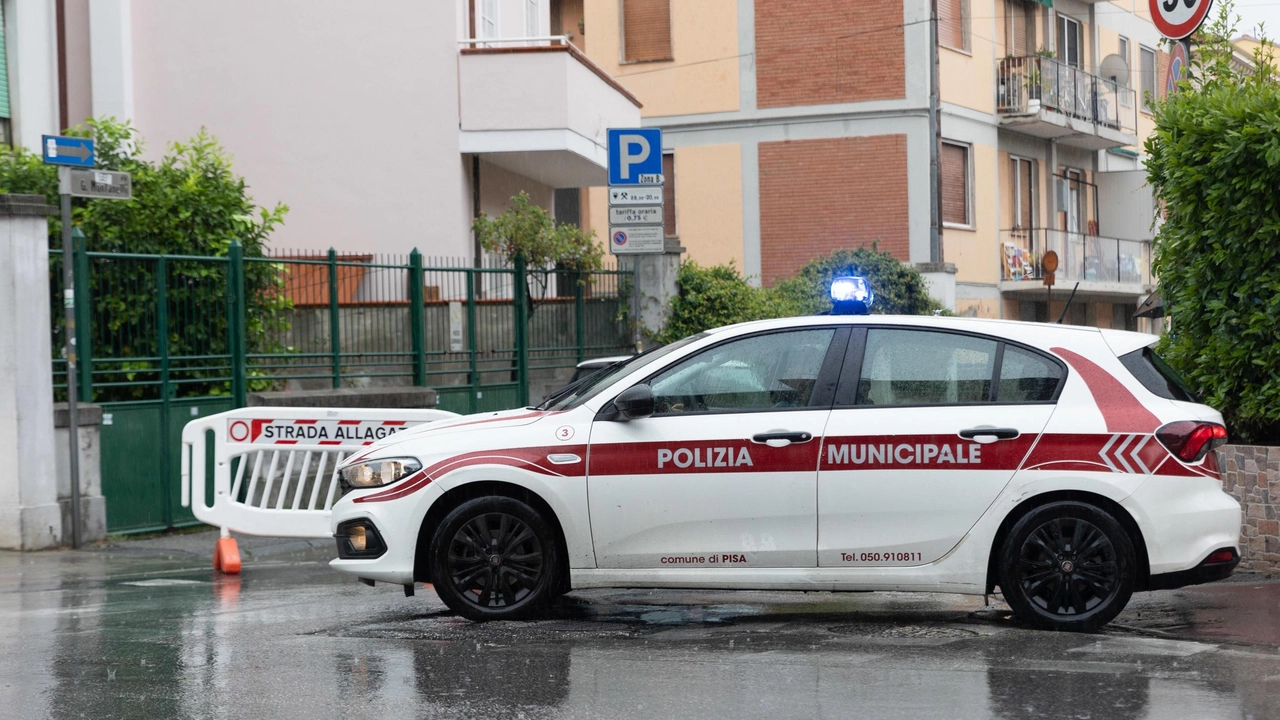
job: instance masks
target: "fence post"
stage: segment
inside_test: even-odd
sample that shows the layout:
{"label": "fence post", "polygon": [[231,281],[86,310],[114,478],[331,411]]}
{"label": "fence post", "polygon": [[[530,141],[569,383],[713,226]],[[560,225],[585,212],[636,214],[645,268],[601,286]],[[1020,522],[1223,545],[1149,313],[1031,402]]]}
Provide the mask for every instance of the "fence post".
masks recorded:
{"label": "fence post", "polygon": [[410,255],[410,271],[409,286],[410,314],[413,360],[413,385],[418,386],[426,386],[426,365],[424,327],[424,284],[422,255],[415,247]]}
{"label": "fence post", "polygon": [[78,364],[79,386],[78,396],[85,402],[93,403],[92,382],[92,363],[90,321],[92,300],[89,289],[89,266],[85,234],[78,228],[74,228],[73,236],[75,270],[76,326],[76,343]]}
{"label": "fence post", "polygon": [[479,412],[479,395],[480,380],[478,368],[478,357],[476,325],[476,278],[477,270],[468,267],[466,271],[467,315],[467,343],[469,358],[469,369],[468,378],[470,386],[468,406],[469,412],[473,414]]}
{"label": "fence post", "polygon": [[229,252],[228,275],[228,346],[231,358],[231,382],[233,402],[237,408],[244,407],[247,403],[247,353],[245,335],[246,313],[245,303],[243,247],[238,240],[233,240]]}
{"label": "fence post", "polygon": [[518,398],[520,406],[527,406],[529,402],[528,379],[528,358],[527,335],[528,312],[527,303],[528,296],[527,279],[527,263],[522,253],[515,256],[515,281],[514,286],[515,328]]}
{"label": "fence post", "polygon": [[341,388],[341,352],[337,256],[336,251],[331,247],[328,252],[329,298],[331,350],[332,387]]}
{"label": "fence post", "polygon": [[586,326],[585,317],[585,302],[584,297],[586,280],[589,276],[585,272],[574,273],[575,278],[574,285],[574,293],[576,328],[577,362],[581,364],[585,359]]}

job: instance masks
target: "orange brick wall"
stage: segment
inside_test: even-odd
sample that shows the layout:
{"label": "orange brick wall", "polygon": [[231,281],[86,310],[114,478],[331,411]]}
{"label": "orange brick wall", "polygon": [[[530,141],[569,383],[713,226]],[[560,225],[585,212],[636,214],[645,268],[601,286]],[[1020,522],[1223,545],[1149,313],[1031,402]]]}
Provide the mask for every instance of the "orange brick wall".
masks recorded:
{"label": "orange brick wall", "polygon": [[878,247],[905,262],[909,260],[906,135],[891,135],[759,143],[761,258],[762,281],[768,285],[791,276],[810,260],[838,249],[869,245],[879,239]]}
{"label": "orange brick wall", "polygon": [[831,0],[818,6],[810,0],[757,0],[755,7],[757,102],[759,107],[782,107],[902,98],[905,94],[904,42],[902,31],[902,0]]}

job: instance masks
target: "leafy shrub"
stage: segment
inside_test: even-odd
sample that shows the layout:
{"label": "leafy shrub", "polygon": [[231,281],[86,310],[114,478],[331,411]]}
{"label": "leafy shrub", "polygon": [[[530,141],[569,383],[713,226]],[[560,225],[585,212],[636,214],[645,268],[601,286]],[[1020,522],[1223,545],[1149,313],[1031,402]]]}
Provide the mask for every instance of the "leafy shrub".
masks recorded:
{"label": "leafy shrub", "polygon": [[1156,236],[1153,261],[1172,330],[1161,341],[1160,352],[1207,401],[1224,414],[1234,440],[1280,445],[1280,193],[1280,89],[1269,61],[1259,56],[1255,75],[1240,74],[1232,66],[1231,28],[1228,4],[1203,36],[1193,68],[1195,82],[1183,83],[1178,92],[1155,104],[1156,130],[1146,142],[1148,178],[1164,208],[1165,219]]}
{"label": "leafy shrub", "polygon": [[680,294],[673,300],[666,330],[656,339],[661,342],[670,342],[709,328],[754,320],[817,314],[831,311],[829,289],[833,278],[844,275],[861,275],[867,279],[877,297],[871,311],[878,314],[933,314],[943,307],[929,296],[923,278],[918,271],[873,247],[838,251],[808,263],[796,275],[770,288],[757,288],[749,284],[732,264],[705,268],[692,261],[683,262],[677,277]]}
{"label": "leafy shrub", "polygon": [[[288,208],[281,203],[270,209],[257,207],[247,193],[245,180],[233,172],[229,155],[205,129],[188,142],[173,144],[158,162],[142,158],[143,142],[132,125],[100,118],[66,134],[94,137],[98,167],[132,173],[133,198],[128,201],[73,198],[73,223],[85,234],[88,251],[226,257],[234,239],[241,243],[246,259],[264,257],[270,233],[282,222]],[[156,377],[159,342],[156,324],[156,264],[151,260],[125,258],[93,261],[90,274],[91,351],[95,357],[125,360],[110,367],[121,372],[111,379],[124,382]],[[226,263],[172,260],[168,265],[166,302],[171,320],[168,344],[170,357],[227,354]],[[249,353],[283,351],[276,339],[289,329],[289,301],[283,293],[284,268],[275,262],[245,263],[246,333]],[[0,146],[0,192],[44,195],[52,207],[58,205],[56,168],[43,163],[40,154]],[[135,386],[97,389],[95,400],[133,399],[156,391]],[[226,382],[184,384],[183,395],[226,394]],[[61,220],[56,216],[50,221],[50,247],[61,248]],[[185,378],[226,377],[226,370],[191,370]],[[61,333],[63,314],[54,312],[55,332]]]}

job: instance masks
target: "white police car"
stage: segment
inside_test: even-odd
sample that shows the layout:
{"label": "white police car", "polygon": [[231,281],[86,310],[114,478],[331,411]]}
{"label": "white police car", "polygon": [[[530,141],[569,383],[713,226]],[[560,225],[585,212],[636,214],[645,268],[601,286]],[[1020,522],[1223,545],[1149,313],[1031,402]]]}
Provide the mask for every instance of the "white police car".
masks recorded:
{"label": "white police car", "polygon": [[[711,330],[631,358],[537,408],[465,417],[395,434],[347,460],[341,474],[348,490],[332,510],[339,555],[331,566],[370,582],[431,582],[446,605],[474,620],[532,617],[553,597],[572,588],[614,587],[812,590],[909,590],[985,594],[998,586],[1018,617],[1035,627],[1092,631],[1115,617],[1136,590],[1168,588],[1223,578],[1238,564],[1240,505],[1222,490],[1213,449],[1227,438],[1220,414],[1194,401],[1151,350],[1153,336],[1092,328],[944,317],[834,315],[754,322]],[[836,284],[836,294],[858,307],[871,300],[864,284]]]}

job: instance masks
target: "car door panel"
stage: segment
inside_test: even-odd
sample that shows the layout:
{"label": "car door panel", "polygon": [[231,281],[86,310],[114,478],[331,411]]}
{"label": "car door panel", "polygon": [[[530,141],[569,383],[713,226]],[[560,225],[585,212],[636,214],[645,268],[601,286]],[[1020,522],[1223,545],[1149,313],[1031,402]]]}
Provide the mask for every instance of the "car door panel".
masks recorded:
{"label": "car door panel", "polygon": [[589,508],[598,567],[607,568],[730,567],[816,567],[817,511],[817,470],[821,443],[849,335],[847,328],[818,327],[734,338],[659,370],[645,382],[653,388],[655,415],[623,422],[613,417],[600,418],[593,424],[588,465]]}
{"label": "car door panel", "polygon": [[818,484],[820,567],[916,565],[936,561],[954,548],[1009,482],[1034,445],[1053,412],[1060,364],[991,337],[903,328],[878,328],[856,332],[824,440]]}

